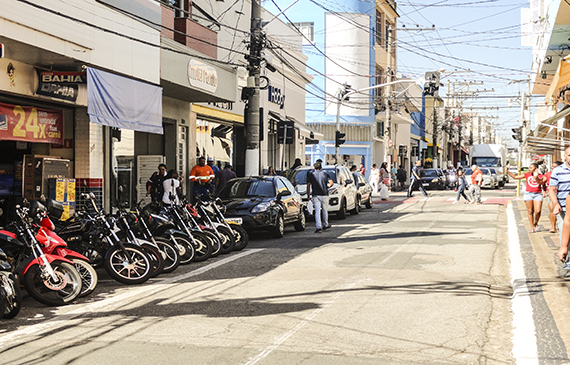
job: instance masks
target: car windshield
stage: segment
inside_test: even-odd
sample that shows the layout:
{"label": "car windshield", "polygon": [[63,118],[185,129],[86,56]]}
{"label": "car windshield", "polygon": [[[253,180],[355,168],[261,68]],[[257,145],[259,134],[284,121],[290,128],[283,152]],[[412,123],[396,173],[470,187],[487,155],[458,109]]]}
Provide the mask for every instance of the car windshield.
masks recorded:
{"label": "car windshield", "polygon": [[325,171],[334,183],[337,183],[336,169],[332,168],[330,169],[323,169],[323,171]]}
{"label": "car windshield", "polygon": [[464,175],[472,175],[472,169],[468,168],[464,170]]}
{"label": "car windshield", "polygon": [[490,172],[489,169],[483,168],[479,169],[481,170],[483,174],[487,175],[491,173]]}
{"label": "car windshield", "polygon": [[218,196],[223,199],[232,198],[261,197],[273,197],[276,195],[273,181],[269,180],[235,180],[229,182],[223,187]]}
{"label": "car windshield", "polygon": [[298,170],[294,172],[290,179],[291,182],[295,185],[302,185],[307,183],[307,180],[308,172],[312,170],[304,169],[302,170]]}
{"label": "car windshield", "polygon": [[501,166],[501,159],[498,157],[473,157],[472,160],[472,164],[475,164],[481,167],[500,166]]}
{"label": "car windshield", "polygon": [[437,171],[435,170],[420,170],[420,177],[438,177]]}

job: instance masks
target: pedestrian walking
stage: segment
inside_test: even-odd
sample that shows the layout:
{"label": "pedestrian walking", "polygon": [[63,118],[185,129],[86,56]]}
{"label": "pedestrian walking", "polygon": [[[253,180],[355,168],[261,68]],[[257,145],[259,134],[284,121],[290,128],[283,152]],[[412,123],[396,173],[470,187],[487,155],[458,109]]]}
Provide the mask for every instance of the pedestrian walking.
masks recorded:
{"label": "pedestrian walking", "polygon": [[542,186],[546,181],[543,175],[539,175],[539,167],[537,163],[533,162],[529,165],[529,172],[516,175],[507,170],[510,177],[516,180],[526,179],[526,187],[523,199],[527,208],[527,214],[530,226],[529,233],[539,232],[540,230],[538,223],[541,215],[543,198]]}
{"label": "pedestrian walking", "polygon": [[556,167],[560,166],[564,163],[560,161],[556,161],[552,164],[550,172],[549,170],[545,175],[546,183],[543,185],[545,193],[544,195],[549,209],[549,217],[551,225],[551,230],[550,228],[549,233],[558,233],[556,222],[556,216],[553,212],[554,206],[554,202],[550,199],[550,195],[548,194],[549,188],[552,172]]}
{"label": "pedestrian walking", "polygon": [[401,189],[404,190],[405,188],[405,183],[407,179],[407,171],[401,165],[397,172],[397,178]]}
{"label": "pedestrian walking", "polygon": [[419,175],[421,168],[421,162],[422,161],[418,160],[415,165],[412,169],[411,176],[411,182],[408,190],[407,197],[412,197],[413,195],[413,191],[417,189],[425,196],[428,196],[428,194],[423,187],[421,181],[420,175]]}
{"label": "pedestrian walking", "polygon": [[557,227],[560,235],[561,249],[562,251],[563,234],[562,230],[564,221],[566,216],[566,198],[570,191],[570,146],[567,146],[564,151],[564,163],[553,170],[550,178],[549,189],[549,196],[553,206],[553,214],[557,216]]}
{"label": "pedestrian walking", "polygon": [[370,171],[369,182],[372,188],[372,190],[373,194],[374,194],[378,193],[379,185],[380,172],[379,171],[376,167],[378,165],[374,164],[373,164],[371,169]]}
{"label": "pedestrian walking", "polygon": [[176,205],[180,204],[179,196],[181,195],[181,189],[180,185],[179,176],[177,172],[173,169],[168,172],[165,180],[163,182],[163,189],[164,191],[162,199],[163,204],[168,205],[172,204]]}
{"label": "pedestrian walking", "polygon": [[207,198],[211,192],[212,181],[215,177],[212,168],[206,164],[206,158],[201,156],[198,160],[198,164],[193,167],[190,173],[189,179],[193,184],[193,193],[195,198]]}
{"label": "pedestrian walking", "polygon": [[[219,167],[215,165],[215,161],[214,158],[210,157],[208,157],[207,160],[207,165],[212,169],[214,176],[220,171],[220,169]],[[214,178],[211,182],[211,190],[214,191],[216,190],[215,185],[215,180]]]}
{"label": "pedestrian walking", "polygon": [[153,173],[153,174],[149,179],[146,184],[146,190],[147,188],[146,196],[150,195],[153,202],[158,202],[162,200],[164,190],[162,183],[166,179],[167,173],[167,166],[164,164],[158,164],[158,171]]}
{"label": "pedestrian walking", "polygon": [[359,188],[358,182],[357,167],[356,165],[352,165],[350,169],[351,174],[352,172],[353,182],[354,184],[357,189]]}
{"label": "pedestrian walking", "polygon": [[315,233],[321,233],[325,230],[331,228],[331,226],[328,222],[328,188],[333,187],[333,182],[329,175],[324,171],[322,169],[322,163],[316,163],[313,165],[314,170],[309,172],[307,178],[307,197],[311,200],[313,204],[316,227]]}
{"label": "pedestrian walking", "polygon": [[216,184],[216,193],[220,191],[228,181],[237,177],[236,172],[232,171],[232,167],[230,163],[226,163],[224,169],[220,170],[216,175],[215,181],[216,180],[215,186]]}
{"label": "pedestrian walking", "polygon": [[470,204],[482,204],[481,197],[481,187],[483,183],[484,177],[482,172],[476,164],[472,165],[471,185],[469,189],[469,196],[471,197]]}
{"label": "pedestrian walking", "polygon": [[470,200],[465,193],[465,192],[467,188],[467,183],[463,170],[458,170],[456,174],[457,180],[457,197],[453,204],[458,204],[462,196],[466,201],[465,204],[469,204]]}

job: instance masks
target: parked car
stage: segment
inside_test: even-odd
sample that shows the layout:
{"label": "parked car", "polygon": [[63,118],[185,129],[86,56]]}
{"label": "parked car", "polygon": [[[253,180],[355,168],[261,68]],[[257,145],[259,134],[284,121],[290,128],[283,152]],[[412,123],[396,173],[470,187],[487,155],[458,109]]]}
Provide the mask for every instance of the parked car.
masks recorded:
{"label": "parked car", "polygon": [[269,230],[275,238],[283,237],[285,224],[293,224],[297,231],[304,231],[306,223],[305,210],[306,205],[291,183],[286,178],[279,176],[257,176],[232,179],[219,191],[217,195],[225,205],[227,218],[241,218],[243,227],[248,231],[259,230]]}
{"label": "parked car", "polygon": [[441,169],[433,168],[429,168],[420,170],[419,175],[421,180],[422,186],[426,189],[431,189],[444,190],[445,188],[446,180],[445,175]]}
{"label": "parked car", "polygon": [[[338,218],[344,219],[348,210],[352,214],[357,214],[360,210],[360,201],[358,200],[357,187],[353,180],[354,179],[349,169],[343,166],[334,165],[323,166],[323,170],[330,176],[334,184],[329,190],[329,201],[328,212],[335,213]],[[289,179],[295,187],[296,191],[302,196],[304,201],[308,202],[306,191],[307,183],[307,178],[308,172],[314,169],[310,167],[302,167],[295,170]],[[313,214],[312,204],[308,203],[307,214]]]}
{"label": "parked car", "polygon": [[[480,168],[483,174],[483,183],[482,187],[494,188],[499,185],[498,184],[491,174],[491,173],[488,168]],[[464,170],[465,175],[468,185],[471,185],[471,181],[472,169],[468,168]]]}
{"label": "parked car", "polygon": [[499,188],[500,187],[505,185],[501,183],[505,180],[498,174],[498,173],[496,169],[494,168],[489,168],[490,171],[495,181],[495,188]]}
{"label": "parked car", "polygon": [[360,203],[365,205],[365,207],[369,209],[372,208],[372,188],[365,177],[359,172],[354,172],[352,176],[356,176],[355,182],[357,187],[357,199]]}
{"label": "parked car", "polygon": [[495,178],[492,173],[490,168],[480,168],[481,172],[482,170],[483,176],[484,178],[482,187],[487,187],[491,189],[494,189],[498,187],[498,181],[496,176],[495,174]]}

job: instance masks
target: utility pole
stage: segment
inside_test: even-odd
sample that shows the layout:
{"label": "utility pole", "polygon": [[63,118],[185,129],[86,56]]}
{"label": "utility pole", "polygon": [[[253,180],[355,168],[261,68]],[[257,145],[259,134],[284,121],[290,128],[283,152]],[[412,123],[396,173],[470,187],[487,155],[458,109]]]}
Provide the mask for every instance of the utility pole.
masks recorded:
{"label": "utility pole", "polygon": [[261,53],[263,45],[262,39],[261,18],[261,5],[260,0],[252,0],[251,15],[251,28],[250,45],[248,61],[249,61],[249,76],[247,80],[248,100],[246,109],[245,128],[246,145],[245,162],[245,176],[259,175],[260,153],[260,141],[259,137],[260,131],[260,85],[261,63]]}
{"label": "utility pole", "polygon": [[[391,139],[392,134],[391,119],[391,111],[390,100],[392,89],[390,83],[392,80],[391,76],[393,68],[392,65],[392,59],[391,55],[392,49],[392,43],[391,38],[392,26],[389,24],[388,29],[386,36],[387,47],[388,61],[388,66],[386,71],[387,77],[386,81],[388,84],[386,88],[386,92],[385,105],[386,109],[385,114],[385,131],[386,128],[390,131],[388,135],[388,139]],[[392,155],[390,146],[389,148],[387,140],[384,145],[386,146],[385,151],[388,151],[390,156]],[[391,165],[391,158],[384,159],[390,161],[390,165]],[[391,170],[391,166],[387,167],[389,172]],[[395,135],[394,137],[393,142],[395,144]]]}
{"label": "utility pole", "polygon": [[436,99],[434,96],[433,101],[433,141],[432,146],[433,150],[433,163],[432,168],[436,168],[440,167],[438,163],[437,164],[438,148],[437,144],[438,134],[437,116],[436,107]]}

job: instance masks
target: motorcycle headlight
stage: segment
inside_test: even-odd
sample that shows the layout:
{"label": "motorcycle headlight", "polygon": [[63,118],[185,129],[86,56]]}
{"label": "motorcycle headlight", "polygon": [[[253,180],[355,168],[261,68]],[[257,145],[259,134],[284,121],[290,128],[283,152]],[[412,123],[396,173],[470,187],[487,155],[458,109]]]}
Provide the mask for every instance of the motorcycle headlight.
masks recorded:
{"label": "motorcycle headlight", "polygon": [[271,202],[265,202],[261,203],[252,208],[251,212],[254,213],[264,212],[265,211],[269,209],[272,204]]}

